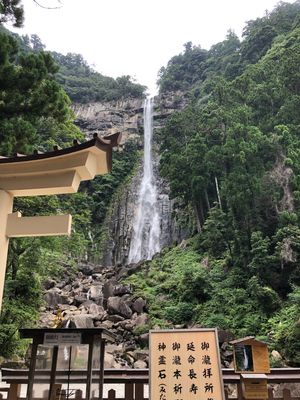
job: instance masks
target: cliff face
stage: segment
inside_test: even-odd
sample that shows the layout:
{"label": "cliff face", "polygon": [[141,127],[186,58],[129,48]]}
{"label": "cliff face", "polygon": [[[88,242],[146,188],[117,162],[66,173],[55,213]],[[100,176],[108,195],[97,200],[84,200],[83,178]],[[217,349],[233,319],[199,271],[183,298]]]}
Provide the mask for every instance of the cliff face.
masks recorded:
{"label": "cliff face", "polygon": [[[122,101],[103,103],[97,103],[82,105],[78,104],[73,107],[77,125],[90,137],[95,133],[105,135],[116,132],[122,132],[122,145],[128,140],[137,140],[142,148],[143,138],[143,99],[127,99]],[[135,215],[137,201],[143,168],[142,162],[129,184],[125,186],[122,192],[112,205],[110,212],[106,219],[104,240],[102,244],[103,254],[103,265],[126,265],[133,231],[132,227]],[[177,220],[182,218],[173,200],[169,200],[169,186],[158,174],[158,164],[159,154],[154,151],[153,155],[158,194],[158,200],[161,217],[160,227],[161,231],[161,246],[165,247],[181,241],[188,233],[187,228],[181,227]],[[156,131],[163,127],[165,120],[169,115],[185,106],[186,100],[182,94],[177,93],[173,95],[155,98],[154,125],[154,140]]]}
{"label": "cliff face", "polygon": [[142,122],[143,106],[143,99],[127,99],[123,100],[103,103],[74,104],[73,109],[76,119],[76,123],[87,136],[90,137],[95,133],[97,133],[101,136],[117,132],[122,132],[122,141],[123,143],[130,138],[139,138],[142,132],[143,120]]}

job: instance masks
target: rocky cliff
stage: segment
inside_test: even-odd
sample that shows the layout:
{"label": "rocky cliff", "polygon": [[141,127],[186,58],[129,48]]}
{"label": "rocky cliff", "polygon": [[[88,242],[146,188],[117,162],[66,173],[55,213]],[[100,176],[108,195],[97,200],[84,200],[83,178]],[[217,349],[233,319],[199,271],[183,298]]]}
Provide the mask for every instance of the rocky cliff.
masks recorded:
{"label": "rocky cliff", "polygon": [[74,104],[73,109],[76,119],[76,123],[86,135],[88,137],[92,137],[94,133],[100,134],[100,136],[122,131],[122,143],[131,138],[139,139],[142,133],[143,121],[142,123],[143,105],[143,99],[126,99],[123,100],[100,103]]}
{"label": "rocky cliff", "polygon": [[[81,105],[76,103],[73,108],[76,118],[77,125],[90,137],[95,133],[102,135],[118,132],[122,133],[121,147],[128,140],[137,140],[142,149],[143,137],[143,99],[124,99],[126,100],[103,103],[96,103]],[[103,250],[103,265],[126,265],[132,234],[132,228],[143,166],[139,165],[131,181],[123,190],[115,201],[106,220]],[[187,234],[187,228],[181,226],[177,220],[182,218],[177,214],[178,208],[174,201],[169,199],[169,188],[167,183],[159,177],[157,167],[159,154],[154,151],[155,174],[157,178],[158,199],[161,217],[161,247],[169,246],[182,240]],[[181,92],[166,96],[155,97],[154,120],[154,141],[156,131],[162,128],[167,117],[187,104],[187,99]]]}

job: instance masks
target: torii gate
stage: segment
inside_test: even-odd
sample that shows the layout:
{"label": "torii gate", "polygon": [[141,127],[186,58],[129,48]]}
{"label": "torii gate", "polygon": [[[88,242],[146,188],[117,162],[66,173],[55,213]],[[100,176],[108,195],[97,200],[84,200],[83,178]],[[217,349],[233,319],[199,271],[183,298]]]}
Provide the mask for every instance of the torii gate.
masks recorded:
{"label": "torii gate", "polygon": [[112,148],[118,145],[121,139],[121,134],[117,133],[100,139],[96,134],[93,139],[81,144],[74,140],[74,146],[64,149],[60,149],[56,146],[53,151],[46,153],[35,152],[31,155],[25,155],[17,154],[13,157],[0,157],[0,311],[2,303],[9,239],[16,237],[64,235],[71,235],[71,215],[64,215],[33,217],[22,217],[19,212],[12,213],[14,197],[47,195],[73,193],[77,192],[80,182],[93,179],[97,175],[104,174],[111,171],[112,163]]}

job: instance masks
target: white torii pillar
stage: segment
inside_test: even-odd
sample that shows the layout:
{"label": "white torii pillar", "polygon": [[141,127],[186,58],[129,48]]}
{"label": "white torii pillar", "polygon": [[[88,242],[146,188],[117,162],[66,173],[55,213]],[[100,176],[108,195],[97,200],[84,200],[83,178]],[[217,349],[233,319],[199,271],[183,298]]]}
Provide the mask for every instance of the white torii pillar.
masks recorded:
{"label": "white torii pillar", "polygon": [[18,155],[8,158],[0,157],[0,310],[1,310],[5,278],[9,239],[17,237],[66,235],[70,235],[72,215],[64,215],[29,217],[22,217],[19,212],[12,213],[14,197],[62,194],[77,192],[80,182],[93,179],[97,175],[104,174],[111,171],[112,159],[112,148],[119,144],[122,135],[118,133],[102,138],[96,136],[90,141],[80,144],[75,142],[73,147],[62,149],[57,149],[48,153],[28,155]]}

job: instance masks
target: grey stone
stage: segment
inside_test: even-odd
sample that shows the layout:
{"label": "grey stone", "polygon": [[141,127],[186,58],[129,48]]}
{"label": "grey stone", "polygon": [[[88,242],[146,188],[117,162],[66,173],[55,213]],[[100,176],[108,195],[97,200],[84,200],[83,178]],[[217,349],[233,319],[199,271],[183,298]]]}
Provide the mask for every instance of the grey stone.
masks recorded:
{"label": "grey stone", "polygon": [[76,306],[79,306],[87,300],[85,295],[81,294],[74,296],[74,302]]}
{"label": "grey stone", "polygon": [[136,317],[134,321],[137,326],[147,325],[146,324],[148,323],[149,319],[149,318],[148,314],[144,313]]}
{"label": "grey stone", "polygon": [[103,307],[96,304],[97,303],[91,303],[87,309],[88,313],[93,315],[94,316],[103,316],[103,315],[105,312]]}
{"label": "grey stone", "polygon": [[146,301],[143,298],[139,297],[133,302],[132,307],[133,311],[139,313],[139,314],[143,312],[146,305]]}
{"label": "grey stone", "polygon": [[80,315],[76,315],[71,318],[71,322],[75,327],[76,328],[93,328],[94,326],[92,317],[88,314],[78,314]]}
{"label": "grey stone", "polygon": [[119,315],[115,314],[113,315],[108,315],[106,319],[113,322],[113,323],[117,323],[121,321],[124,321],[124,317],[123,317]]}
{"label": "grey stone", "polygon": [[118,314],[126,318],[130,318],[132,315],[132,311],[130,308],[120,297],[115,296],[109,298],[107,304],[107,309],[110,314]]}
{"label": "grey stone", "polygon": [[126,318],[130,318],[132,315],[132,310],[130,308],[125,302],[121,301],[119,307],[119,314],[125,317]]}
{"label": "grey stone", "polygon": [[110,297],[112,297],[114,292],[114,288],[115,284],[111,281],[108,281],[104,283],[102,290],[104,298],[107,299]]}
{"label": "grey stone", "polygon": [[89,290],[88,292],[89,294],[89,298],[92,300],[97,300],[103,297],[102,290],[102,285],[92,285]]}
{"label": "grey stone", "polygon": [[126,285],[120,284],[115,286],[113,294],[115,295],[113,296],[122,296],[128,294],[132,294],[132,289],[131,285]]}
{"label": "grey stone", "polygon": [[66,287],[66,281],[62,280],[63,281],[58,282],[56,285],[57,288],[62,289],[65,285]]}
{"label": "grey stone", "polygon": [[114,361],[114,356],[112,354],[105,352],[104,364],[104,368],[113,368],[115,360]]}
{"label": "grey stone", "polygon": [[111,314],[119,314],[119,308],[121,300],[119,297],[109,297],[107,301],[107,311]]}
{"label": "grey stone", "polygon": [[149,333],[145,333],[145,334],[140,335],[138,339],[138,340],[142,347],[148,347],[149,343]]}
{"label": "grey stone", "polygon": [[135,350],[133,354],[134,358],[137,360],[141,360],[145,361],[149,359],[149,350]]}
{"label": "grey stone", "polygon": [[94,271],[94,267],[93,265],[81,263],[82,264],[78,264],[78,268],[83,274],[84,275],[89,276],[90,274],[91,276]]}
{"label": "grey stone", "polygon": [[113,322],[106,320],[104,321],[95,321],[95,326],[105,329],[111,330],[110,329],[114,326]]}
{"label": "grey stone", "polygon": [[145,369],[147,368],[147,364],[146,362],[141,360],[138,360],[134,362],[133,367],[137,369]]}
{"label": "grey stone", "polygon": [[56,288],[52,288],[45,293],[44,298],[44,299],[48,306],[53,307],[54,307],[60,304],[68,304],[68,303],[67,299],[63,296],[60,289]]}
{"label": "grey stone", "polygon": [[100,273],[96,273],[92,274],[93,279],[97,281],[102,279],[103,277],[104,276]]}
{"label": "grey stone", "polygon": [[48,290],[54,287],[55,287],[56,283],[56,281],[52,279],[48,278],[43,284],[45,289]]}

